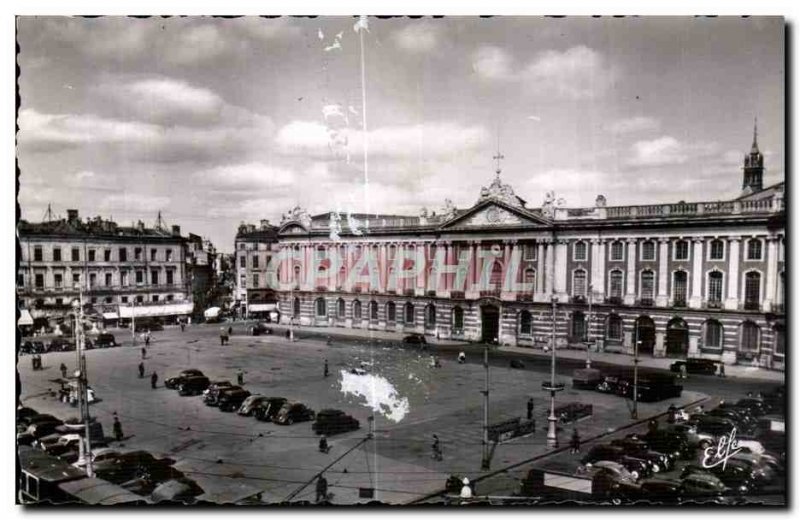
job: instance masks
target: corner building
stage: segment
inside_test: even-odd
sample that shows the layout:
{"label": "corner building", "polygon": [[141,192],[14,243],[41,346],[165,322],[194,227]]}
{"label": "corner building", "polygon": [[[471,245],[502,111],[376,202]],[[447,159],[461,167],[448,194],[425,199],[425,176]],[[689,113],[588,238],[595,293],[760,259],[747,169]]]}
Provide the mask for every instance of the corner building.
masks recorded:
{"label": "corner building", "polygon": [[[311,216],[298,207],[286,214],[277,231],[277,249],[290,259],[277,264],[280,321],[319,326],[414,332],[439,337],[543,348],[550,344],[554,325],[557,347],[634,354],[634,342],[639,342],[639,356],[670,357],[702,357],[724,362],[784,370],[785,351],[785,226],[784,183],[763,188],[763,158],[754,139],[752,150],[745,156],[742,196],[728,201],[667,203],[635,206],[607,206],[603,195],[589,208],[562,208],[549,196],[541,208],[530,208],[498,175],[470,208],[458,209],[449,204],[442,213],[416,216],[380,215],[340,215],[334,212]],[[367,251],[376,259],[374,283],[363,283],[361,257]],[[409,258],[416,260],[413,278],[397,276],[395,272],[408,269]]]}

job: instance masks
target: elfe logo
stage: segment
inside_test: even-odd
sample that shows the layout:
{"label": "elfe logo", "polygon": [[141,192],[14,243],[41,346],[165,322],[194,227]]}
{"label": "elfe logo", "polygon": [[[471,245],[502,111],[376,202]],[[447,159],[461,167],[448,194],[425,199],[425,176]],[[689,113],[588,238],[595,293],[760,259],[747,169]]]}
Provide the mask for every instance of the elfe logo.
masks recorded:
{"label": "elfe logo", "polygon": [[736,440],[736,428],[734,427],[728,436],[723,435],[720,439],[717,446],[711,446],[705,449],[702,464],[703,468],[711,468],[722,464],[723,470],[725,469],[727,460],[741,451]]}

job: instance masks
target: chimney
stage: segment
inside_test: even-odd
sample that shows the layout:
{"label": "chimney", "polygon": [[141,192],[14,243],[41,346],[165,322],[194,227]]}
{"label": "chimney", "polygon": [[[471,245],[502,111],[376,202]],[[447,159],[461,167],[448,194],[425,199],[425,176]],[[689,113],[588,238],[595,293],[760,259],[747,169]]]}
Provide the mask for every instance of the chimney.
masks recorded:
{"label": "chimney", "polygon": [[180,226],[178,225],[172,225],[171,227],[173,236],[180,236],[181,234]]}
{"label": "chimney", "polygon": [[76,209],[68,209],[67,212],[68,222],[73,222],[77,220],[78,220],[79,216],[78,210]]}

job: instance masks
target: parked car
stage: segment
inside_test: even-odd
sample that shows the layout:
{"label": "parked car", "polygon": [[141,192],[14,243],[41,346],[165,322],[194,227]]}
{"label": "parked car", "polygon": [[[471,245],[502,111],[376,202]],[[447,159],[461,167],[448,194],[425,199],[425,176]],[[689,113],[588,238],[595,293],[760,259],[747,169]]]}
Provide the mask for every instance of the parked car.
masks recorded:
{"label": "parked car", "polygon": [[93,348],[103,348],[116,347],[117,343],[114,335],[110,333],[100,333],[93,342]]}
{"label": "parked car", "polygon": [[237,411],[237,415],[249,416],[254,415],[256,409],[263,403],[267,401],[268,397],[258,394],[250,394],[242,403]]}
{"label": "parked car", "polygon": [[752,472],[754,480],[761,485],[765,485],[773,481],[776,476],[777,471],[758,456],[740,451],[734,454],[729,460],[735,461],[747,467]]}
{"label": "parked car", "polygon": [[610,461],[599,461],[593,464],[593,468],[602,470],[612,474],[617,481],[625,481],[632,484],[638,479],[622,465],[616,462]]}
{"label": "parked car", "polygon": [[287,401],[287,399],[282,397],[269,397],[256,406],[254,413],[257,420],[262,421],[272,421],[275,416]]}
{"label": "parked car", "polygon": [[145,478],[154,483],[158,483],[175,478],[179,478],[184,475],[172,467],[174,460],[167,458],[157,458],[145,451],[132,451],[134,452],[123,453],[96,463],[93,468],[96,477],[120,485],[136,479]]}
{"label": "parked car", "polygon": [[652,450],[648,444],[641,440],[629,438],[618,439],[611,442],[611,446],[619,446],[625,450],[625,454],[634,457],[653,462],[653,470],[656,474],[660,471],[667,471],[673,468],[675,463],[675,456],[671,453],[665,453]]}
{"label": "parked car", "polygon": [[713,417],[719,417],[730,420],[737,425],[739,433],[749,433],[756,427],[757,423],[755,419],[749,415],[749,413],[742,409],[724,408],[717,408],[706,412],[706,416]]}
{"label": "parked car", "polygon": [[56,432],[56,427],[63,423],[59,420],[51,421],[38,422],[27,427],[27,429],[22,432],[17,434],[17,443],[20,445],[32,445],[33,442],[45,436]]}
{"label": "parked car", "polygon": [[55,421],[60,422],[60,420],[54,416],[49,414],[34,414],[18,418],[17,424],[18,430],[22,431],[26,429],[30,426],[38,423],[51,422]]}
{"label": "parked car", "polygon": [[573,378],[572,380],[573,388],[580,389],[594,390],[603,380],[603,376],[599,369],[578,369],[573,371]]}
{"label": "parked car", "polygon": [[694,414],[691,418],[690,422],[694,424],[698,433],[705,433],[713,436],[716,438],[723,435],[730,435],[731,431],[738,425],[727,418],[711,416],[700,414],[701,415]]}
{"label": "parked car", "polygon": [[273,334],[273,329],[264,322],[258,322],[250,327],[250,334],[254,336],[264,335],[268,335]]}
{"label": "parked car", "polygon": [[427,341],[424,335],[416,333],[413,333],[408,335],[403,338],[403,343],[409,345],[415,345],[421,348],[427,348]]}
{"label": "parked car", "polygon": [[273,418],[274,423],[285,425],[290,425],[297,422],[313,420],[315,416],[314,411],[301,403],[295,402],[286,402],[276,414]]}
{"label": "parked car", "polygon": [[[659,430],[655,430],[640,437],[644,441],[656,452],[671,454],[677,459],[687,460],[693,458],[695,454],[695,447],[692,447],[685,435],[674,431]],[[630,434],[629,437],[634,436],[639,437],[637,434]]]}
{"label": "parked car", "polygon": [[[97,448],[92,448],[92,459],[93,463],[97,463],[109,459],[117,458],[120,454],[117,450],[113,448],[103,447]],[[71,462],[72,466],[81,468],[85,467],[86,463],[85,461],[80,461],[76,460],[73,462]]]}
{"label": "parked car", "polygon": [[177,389],[182,382],[189,377],[201,376],[205,375],[199,370],[195,369],[187,369],[179,373],[179,375],[165,379],[164,383],[167,388],[173,389]]}
{"label": "parked car", "polygon": [[179,395],[184,396],[200,395],[209,387],[210,383],[209,377],[202,376],[193,376],[187,377],[179,384],[178,389]]}
{"label": "parked car", "polygon": [[224,412],[232,412],[238,409],[245,399],[251,395],[250,392],[238,386],[235,386],[222,390],[219,395],[217,400],[219,409]]}
{"label": "parked car", "polygon": [[762,399],[748,398],[737,400],[734,406],[738,408],[745,408],[755,417],[759,417],[765,415],[771,411],[771,408]]}
{"label": "parked car", "polygon": [[46,352],[46,348],[43,342],[39,341],[24,341],[20,346],[20,354],[33,354],[42,353]]}
{"label": "parked car", "polygon": [[702,433],[697,431],[696,425],[684,423],[664,424],[664,431],[677,433],[683,436],[687,441],[690,447],[704,449],[714,444],[715,440],[714,436],[707,433]]}
{"label": "parked car", "polygon": [[688,475],[696,473],[705,473],[710,474],[716,477],[726,486],[730,488],[736,493],[742,495],[746,495],[754,491],[757,487],[755,480],[755,476],[750,469],[741,464],[729,459],[724,466],[720,465],[708,468],[695,464],[688,465],[684,467],[681,473],[681,478],[687,477]]}
{"label": "parked car", "polygon": [[679,504],[683,502],[682,482],[678,480],[658,478],[659,479],[649,479],[645,480],[640,483],[641,498],[655,504]]}
{"label": "parked car", "polygon": [[360,425],[358,420],[340,410],[332,409],[323,409],[316,414],[316,419],[312,426],[312,431],[318,434],[333,435],[359,429]]}
{"label": "parked car", "polygon": [[735,500],[730,496],[733,492],[722,481],[711,473],[699,471],[700,472],[692,472],[681,478],[681,485],[680,489],[683,503],[710,503],[731,504]]}
{"label": "parked car", "polygon": [[[628,455],[622,447],[609,445],[596,445],[579,461],[585,466],[604,460],[620,463],[630,470],[635,471],[639,477],[649,476],[656,471],[656,466],[654,462],[635,457]],[[646,466],[643,470],[641,467],[641,462]]]}
{"label": "parked car", "polygon": [[234,385],[228,381],[220,381],[218,382],[211,382],[207,389],[203,393],[203,402],[209,406],[218,406],[218,401],[220,393],[224,390],[235,387]]}
{"label": "parked car", "polygon": [[83,437],[78,434],[67,434],[65,435],[60,435],[56,441],[41,446],[44,451],[50,455],[57,456],[63,455],[65,453],[71,451],[78,451],[78,446],[81,442]]}
{"label": "parked car", "polygon": [[681,371],[681,366],[685,366],[687,373],[693,373],[713,375],[717,372],[717,362],[713,360],[700,358],[687,358],[689,359],[673,362],[670,366],[670,370],[677,373]]}
{"label": "parked car", "polygon": [[74,341],[64,338],[55,338],[50,341],[48,352],[55,352],[74,351],[76,347]]}

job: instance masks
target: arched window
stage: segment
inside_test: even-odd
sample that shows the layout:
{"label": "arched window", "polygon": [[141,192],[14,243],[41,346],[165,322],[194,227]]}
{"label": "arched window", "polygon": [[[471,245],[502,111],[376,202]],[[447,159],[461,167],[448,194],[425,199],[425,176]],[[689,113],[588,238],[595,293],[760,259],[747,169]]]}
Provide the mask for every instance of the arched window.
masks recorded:
{"label": "arched window", "polygon": [[394,302],[388,302],[386,305],[387,322],[392,322],[396,321],[396,308]]}
{"label": "arched window", "polygon": [[531,292],[535,292],[536,273],[534,269],[526,269],[524,272],[524,278],[523,283],[528,287]]}
{"label": "arched window", "polygon": [[570,334],[572,341],[581,341],[585,340],[586,336],[586,322],[584,313],[580,311],[577,311],[572,314],[570,329],[571,334]]}
{"label": "arched window", "polygon": [[750,321],[745,321],[741,327],[741,339],[740,350],[742,353],[755,354],[759,352],[760,336],[760,328],[754,323]]}
{"label": "arched window", "polygon": [[713,271],[708,274],[708,303],[718,304],[722,302],[723,280],[723,273],[719,271]]}
{"label": "arched window", "polygon": [[523,310],[520,314],[520,328],[519,330],[521,335],[530,335],[532,332],[532,317],[529,311]]}
{"label": "arched window", "polygon": [[357,300],[356,300],[352,303],[353,319],[356,320],[361,320],[362,316],[361,302]]}
{"label": "arched window", "polygon": [[612,314],[608,316],[606,336],[607,340],[620,341],[623,339],[622,320],[617,314]]}
{"label": "arched window", "polygon": [[317,298],[315,303],[316,313],[317,317],[323,317],[327,315],[326,300],[323,298]]}
{"label": "arched window", "polygon": [[655,276],[654,271],[648,269],[641,272],[641,281],[640,285],[641,291],[641,301],[652,303],[655,293]]}
{"label": "arched window", "polygon": [[624,245],[622,241],[617,240],[617,241],[612,242],[610,249],[610,261],[622,261],[624,258]]}
{"label": "arched window", "polygon": [[322,265],[318,267],[316,284],[318,290],[326,290],[328,282],[327,275],[327,268]]}
{"label": "arched window", "polygon": [[425,324],[426,328],[431,328],[435,327],[436,323],[436,308],[434,304],[429,304],[426,308],[425,320]]}
{"label": "arched window", "polygon": [[704,341],[704,347],[709,348],[722,348],[723,344],[723,328],[720,322],[714,319],[710,319],[705,322]]}
{"label": "arched window", "polygon": [[297,318],[300,316],[300,311],[301,307],[299,298],[295,297],[293,301],[292,317]]}
{"label": "arched window", "polygon": [[673,275],[673,305],[677,307],[682,307],[686,305],[687,293],[688,290],[687,285],[687,273],[684,271],[676,271]]}
{"label": "arched window", "polygon": [[609,297],[619,299],[621,299],[623,295],[623,286],[624,276],[622,271],[618,269],[615,269],[611,271],[609,279],[610,279],[609,290]]}
{"label": "arched window", "polygon": [[344,299],[340,298],[337,301],[337,317],[341,319],[345,318],[346,310],[346,305]]}
{"label": "arched window", "polygon": [[587,282],[586,278],[587,274],[585,270],[581,269],[578,269],[573,272],[573,283],[572,290],[573,296],[580,297],[586,297],[587,289]]}
{"label": "arched window", "polygon": [[464,317],[463,310],[460,306],[456,306],[453,310],[453,329],[456,331],[463,331],[464,323]]}
{"label": "arched window", "polygon": [[744,307],[748,310],[758,310],[760,306],[761,287],[760,286],[761,276],[759,272],[752,271],[745,274],[745,298]]}
{"label": "arched window", "polygon": [[414,324],[415,319],[415,312],[414,305],[410,302],[406,302],[404,309],[404,322],[409,325]]}
{"label": "arched window", "polygon": [[373,320],[378,320],[378,303],[375,301],[371,301],[370,304],[370,319]]}

